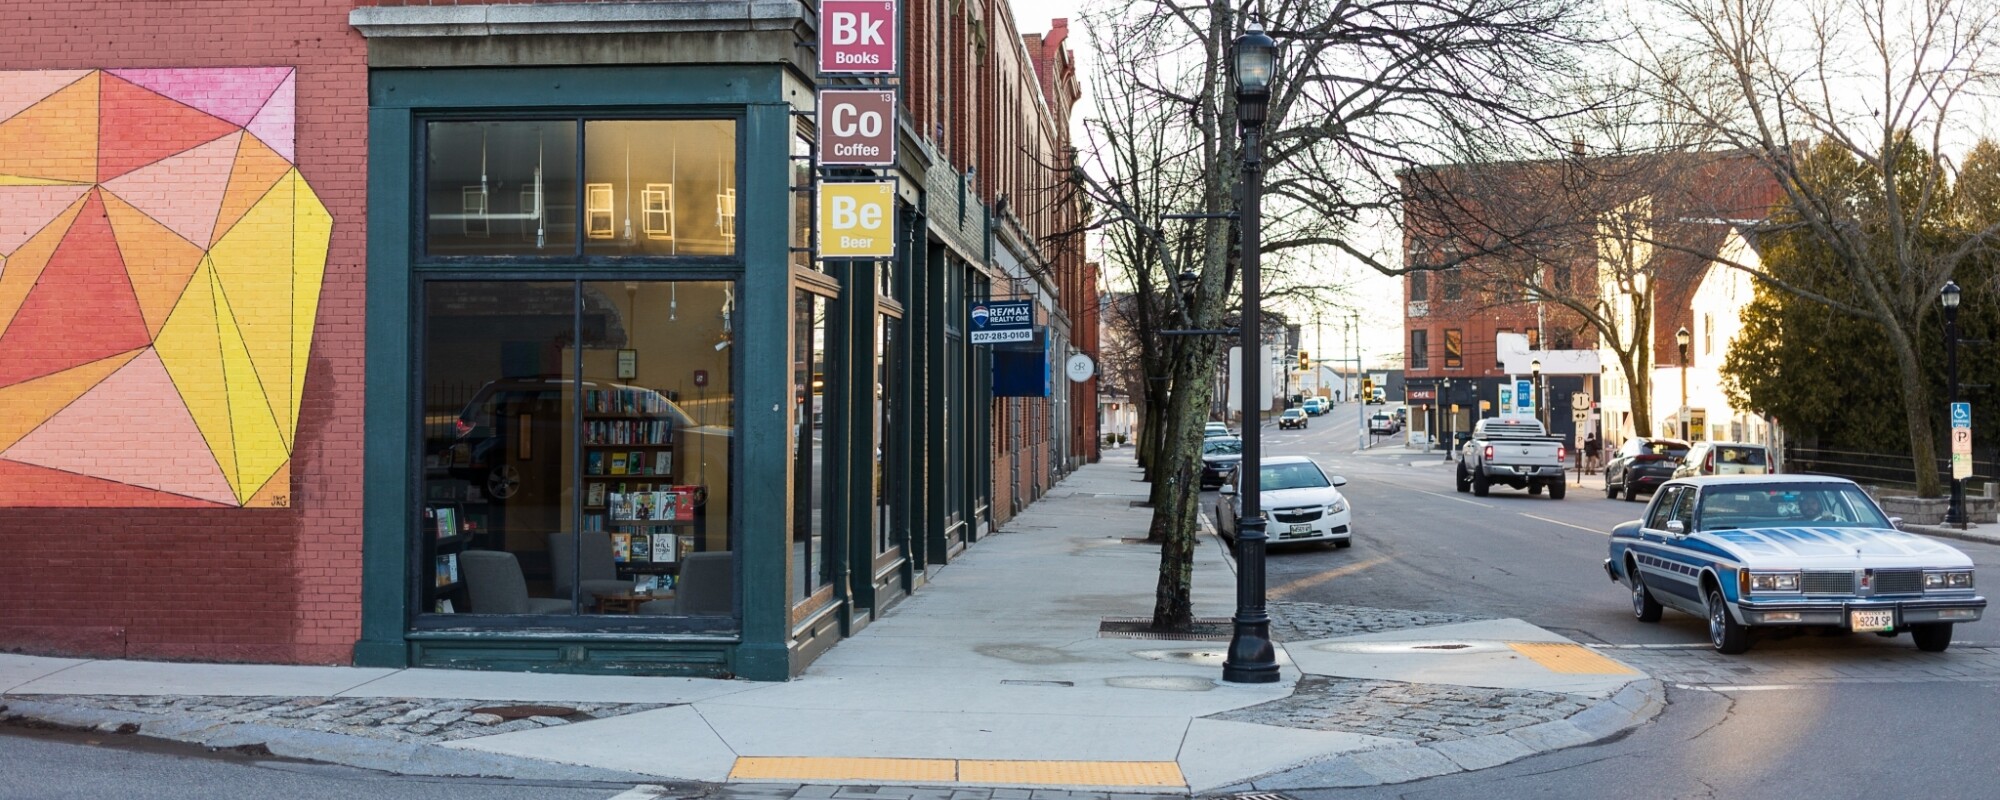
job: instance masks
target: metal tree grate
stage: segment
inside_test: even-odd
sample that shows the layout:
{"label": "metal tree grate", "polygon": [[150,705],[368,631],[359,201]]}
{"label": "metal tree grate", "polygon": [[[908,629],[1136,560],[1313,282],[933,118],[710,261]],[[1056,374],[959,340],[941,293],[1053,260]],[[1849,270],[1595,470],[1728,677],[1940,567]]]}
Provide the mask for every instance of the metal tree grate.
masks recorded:
{"label": "metal tree grate", "polygon": [[1099,638],[1137,639],[1171,641],[1229,641],[1232,633],[1232,620],[1228,618],[1195,618],[1192,632],[1163,632],[1151,630],[1151,617],[1107,617],[1100,620]]}

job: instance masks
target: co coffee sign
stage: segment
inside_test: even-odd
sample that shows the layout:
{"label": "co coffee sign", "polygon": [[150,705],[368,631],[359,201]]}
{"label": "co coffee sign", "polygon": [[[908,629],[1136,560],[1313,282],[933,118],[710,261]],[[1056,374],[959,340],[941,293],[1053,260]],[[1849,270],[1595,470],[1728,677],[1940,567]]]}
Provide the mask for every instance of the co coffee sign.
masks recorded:
{"label": "co coffee sign", "polygon": [[896,161],[896,96],[894,92],[873,90],[824,90],[819,93],[817,115],[823,126],[819,155],[821,165],[856,166],[893,166]]}
{"label": "co coffee sign", "polygon": [[895,73],[897,69],[897,16],[895,0],[821,0],[818,50],[820,72],[830,74],[850,74]]}

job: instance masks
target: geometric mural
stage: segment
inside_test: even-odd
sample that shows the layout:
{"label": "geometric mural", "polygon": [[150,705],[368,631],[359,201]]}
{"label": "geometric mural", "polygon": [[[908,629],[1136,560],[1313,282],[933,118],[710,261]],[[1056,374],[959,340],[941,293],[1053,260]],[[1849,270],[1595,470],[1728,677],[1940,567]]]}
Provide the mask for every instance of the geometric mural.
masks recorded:
{"label": "geometric mural", "polygon": [[290,464],[331,233],[332,217],[295,167],[295,69],[268,68],[0,71],[0,506],[277,507],[289,505]]}

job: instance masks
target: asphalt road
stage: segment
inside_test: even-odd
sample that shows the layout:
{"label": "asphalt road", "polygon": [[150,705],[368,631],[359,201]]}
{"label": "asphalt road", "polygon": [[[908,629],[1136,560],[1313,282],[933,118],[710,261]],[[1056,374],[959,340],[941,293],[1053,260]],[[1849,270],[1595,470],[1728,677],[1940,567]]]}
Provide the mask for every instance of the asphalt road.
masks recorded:
{"label": "asphalt road", "polygon": [[[1377,789],[1300,796],[1380,798],[1654,797],[2000,797],[1990,766],[2000,760],[1993,719],[2000,706],[2000,617],[1957,626],[1951,651],[1921,654],[1906,637],[1804,635],[1778,640],[1760,639],[1748,654],[1723,657],[1708,648],[1704,620],[1670,610],[1657,625],[1633,620],[1627,592],[1601,572],[1611,526],[1640,516],[1646,496],[1634,504],[1572,485],[1568,498],[1557,501],[1498,486],[1484,499],[1454,492],[1452,469],[1440,453],[1404,449],[1398,441],[1358,449],[1353,404],[1314,419],[1306,431],[1265,430],[1267,453],[1309,455],[1350,482],[1344,490],[1355,510],[1356,544],[1345,550],[1317,547],[1277,550],[1266,560],[1271,599],[1519,618],[1592,645],[1665,681],[1670,705],[1660,718],[1616,740],[1531,758],[1498,768]],[[2000,547],[1950,541],[1971,556],[1986,576],[2000,575]]]}

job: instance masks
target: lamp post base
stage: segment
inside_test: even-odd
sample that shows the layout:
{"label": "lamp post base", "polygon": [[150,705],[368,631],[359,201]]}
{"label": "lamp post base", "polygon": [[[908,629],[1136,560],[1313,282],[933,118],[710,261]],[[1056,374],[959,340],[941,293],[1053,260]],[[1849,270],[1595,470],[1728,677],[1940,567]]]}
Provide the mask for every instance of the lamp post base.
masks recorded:
{"label": "lamp post base", "polygon": [[1266,520],[1259,514],[1240,521],[1236,545],[1238,560],[1238,586],[1237,609],[1233,619],[1232,638],[1223,668],[1223,681],[1234,683],[1276,683],[1281,677],[1275,657],[1275,649],[1269,635],[1269,619],[1265,598],[1265,558],[1267,546]]}

